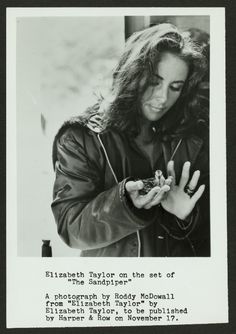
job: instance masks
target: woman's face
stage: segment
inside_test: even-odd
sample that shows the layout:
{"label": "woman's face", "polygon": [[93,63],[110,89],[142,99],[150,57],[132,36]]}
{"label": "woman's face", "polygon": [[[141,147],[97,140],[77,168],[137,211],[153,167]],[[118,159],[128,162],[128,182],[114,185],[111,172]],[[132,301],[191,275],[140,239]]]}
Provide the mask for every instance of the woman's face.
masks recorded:
{"label": "woman's face", "polygon": [[189,67],[187,63],[176,55],[169,52],[163,52],[154,74],[150,81],[150,85],[146,88],[141,99],[141,107],[142,113],[145,119],[149,121],[156,121],[160,119],[175,103],[179,97],[183,88],[185,82],[187,78],[188,74]]}

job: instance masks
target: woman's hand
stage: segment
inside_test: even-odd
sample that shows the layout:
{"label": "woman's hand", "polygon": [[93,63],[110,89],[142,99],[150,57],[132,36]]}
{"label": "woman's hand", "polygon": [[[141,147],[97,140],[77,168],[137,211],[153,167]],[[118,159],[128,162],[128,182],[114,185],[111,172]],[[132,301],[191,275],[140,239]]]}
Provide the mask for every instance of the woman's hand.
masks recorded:
{"label": "woman's hand", "polygon": [[144,186],[143,182],[141,180],[135,181],[128,181],[125,185],[125,186],[127,193],[133,204],[136,208],[141,209],[141,208],[148,209],[161,203],[161,202],[164,198],[166,194],[170,189],[170,185],[172,180],[171,176],[170,178],[166,179],[165,182],[161,187],[157,186],[153,187],[148,193],[144,195],[140,195],[139,190],[141,190]]}
{"label": "woman's hand", "polygon": [[[195,206],[197,201],[199,200],[203,193],[206,185],[201,185],[195,193],[195,191],[200,175],[200,170],[195,171],[189,183],[187,182],[189,181],[190,162],[185,162],[183,166],[182,173],[179,185],[176,185],[175,173],[174,168],[174,161],[169,161],[167,167],[168,175],[171,175],[173,179],[170,190],[167,195],[163,199],[161,203],[162,206],[165,210],[174,215],[181,220],[185,220],[192,211]],[[185,192],[186,187],[187,183],[188,183],[188,187],[189,191]],[[192,192],[194,194],[191,196]]]}

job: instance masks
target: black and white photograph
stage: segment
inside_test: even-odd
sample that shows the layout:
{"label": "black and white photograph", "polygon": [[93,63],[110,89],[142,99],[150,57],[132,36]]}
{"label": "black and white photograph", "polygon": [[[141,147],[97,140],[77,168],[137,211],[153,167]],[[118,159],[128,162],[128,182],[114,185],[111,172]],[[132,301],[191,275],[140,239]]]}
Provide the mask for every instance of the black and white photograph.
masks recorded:
{"label": "black and white photograph", "polygon": [[52,209],[55,217],[59,234],[70,247],[79,248],[82,256],[210,256],[209,180],[208,137],[208,81],[207,60],[208,32],[192,26],[208,24],[208,17],[192,17],[189,31],[181,33],[171,21],[187,26],[186,17],[165,17],[163,23],[163,17],[150,17],[149,27],[140,31],[132,31],[139,17],[124,17],[124,22],[130,29],[124,50],[113,73],[112,87],[108,93],[108,98],[101,95],[99,100],[79,116],[65,123],[56,137],[53,149],[53,162],[56,174],[56,180],[54,186]]}
{"label": "black and white photograph", "polygon": [[[19,256],[39,256],[42,241],[44,254],[52,252],[57,256],[59,241],[54,233],[55,227],[61,239],[80,256],[107,257],[210,256],[209,159],[209,69],[210,21],[209,16],[123,16],[119,17],[45,18],[17,18],[17,102],[17,113],[18,173],[19,229],[18,234]],[[32,210],[42,212],[32,222]],[[48,209],[51,199],[54,218]],[[53,160],[48,153],[51,148]],[[53,187],[49,186],[55,178]]]}
{"label": "black and white photograph", "polygon": [[[155,8],[103,8],[72,9],[66,8],[15,8],[8,9],[7,23],[8,81],[7,114],[9,164],[9,195],[13,194],[7,227],[8,267],[8,324],[9,328],[34,327],[140,326],[214,323],[228,321],[227,286],[227,254],[226,187],[225,135],[224,8]],[[16,314],[17,303],[13,303],[13,290],[17,270],[21,270],[22,295],[28,306]],[[28,309],[32,300],[38,300],[36,309]],[[220,179],[222,185],[220,193],[216,185]],[[213,300],[216,290],[218,294],[217,303]],[[209,299],[203,300],[207,292]]]}

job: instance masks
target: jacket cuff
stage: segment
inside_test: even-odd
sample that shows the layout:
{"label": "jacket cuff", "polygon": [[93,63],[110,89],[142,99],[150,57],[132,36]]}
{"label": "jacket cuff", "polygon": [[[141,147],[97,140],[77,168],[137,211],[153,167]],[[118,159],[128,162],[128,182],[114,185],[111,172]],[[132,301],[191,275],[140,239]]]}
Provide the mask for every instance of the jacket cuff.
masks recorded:
{"label": "jacket cuff", "polygon": [[198,224],[200,215],[199,208],[197,204],[189,216],[187,220],[181,220],[173,215],[172,214],[172,219],[169,219],[166,217],[167,218],[164,224],[161,224],[163,228],[169,235],[175,239],[180,240],[186,239],[195,229]]}

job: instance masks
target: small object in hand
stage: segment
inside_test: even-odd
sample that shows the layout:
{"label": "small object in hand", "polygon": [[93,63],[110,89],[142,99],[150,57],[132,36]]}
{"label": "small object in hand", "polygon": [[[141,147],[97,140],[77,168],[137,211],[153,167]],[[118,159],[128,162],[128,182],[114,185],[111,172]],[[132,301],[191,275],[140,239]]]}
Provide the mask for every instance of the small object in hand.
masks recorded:
{"label": "small object in hand", "polygon": [[151,189],[157,185],[155,177],[151,177],[153,178],[143,179],[142,181],[144,185],[144,186],[140,191],[139,189],[139,194],[142,195],[144,195],[148,193]]}
{"label": "small object in hand", "polygon": [[165,179],[161,170],[156,170],[155,175],[155,177],[148,178],[146,179],[142,179],[144,186],[139,192],[140,195],[144,195],[148,193],[152,188],[156,186],[160,186],[161,187],[164,183]]}
{"label": "small object in hand", "polygon": [[162,186],[164,185],[165,179],[161,170],[156,170],[155,174],[156,184],[156,185],[161,187]]}

